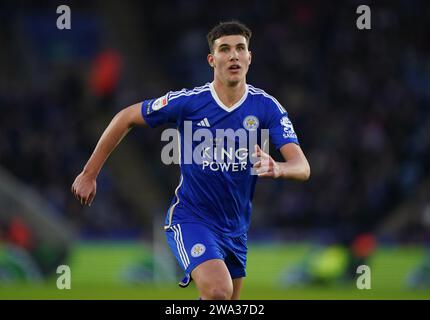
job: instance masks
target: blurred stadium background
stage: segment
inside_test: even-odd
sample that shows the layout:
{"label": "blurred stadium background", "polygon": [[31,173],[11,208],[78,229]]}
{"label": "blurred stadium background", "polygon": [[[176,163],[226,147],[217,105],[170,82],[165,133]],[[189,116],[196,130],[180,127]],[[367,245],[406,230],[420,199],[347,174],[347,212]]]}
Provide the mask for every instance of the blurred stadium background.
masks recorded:
{"label": "blurred stadium background", "polygon": [[[99,176],[97,196],[91,208],[82,208],[70,193],[70,186],[90,155],[101,133],[115,113],[125,107],[141,100],[160,96],[169,91],[201,85],[213,79],[206,62],[207,48],[205,35],[212,26],[223,20],[239,19],[253,30],[251,45],[253,61],[247,81],[275,96],[288,110],[312,169],[311,179],[307,183],[261,180],[257,186],[249,244],[248,274],[242,295],[243,299],[430,299],[430,9],[427,1],[267,1],[251,0],[242,2],[177,0],[173,1],[39,1],[5,0],[0,3],[0,260],[0,299],[197,299],[195,288],[181,289],[176,285],[181,275],[167,247],[162,229],[162,222],[179,178],[179,168],[162,164],[160,134],[163,129],[134,129],[113,154]],[[356,27],[357,5],[369,4],[372,11],[372,30],[359,31]],[[356,267],[365,263],[371,267],[372,290],[357,290]],[[71,7],[72,30],[56,29],[57,7],[63,3]],[[63,264],[71,266],[72,290],[56,289],[57,267]]]}

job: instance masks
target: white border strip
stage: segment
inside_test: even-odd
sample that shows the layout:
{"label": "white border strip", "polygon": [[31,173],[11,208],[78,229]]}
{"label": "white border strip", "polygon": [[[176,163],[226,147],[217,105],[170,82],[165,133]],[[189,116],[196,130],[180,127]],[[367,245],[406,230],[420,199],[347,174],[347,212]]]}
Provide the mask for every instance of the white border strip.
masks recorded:
{"label": "white border strip", "polygon": [[177,247],[178,252],[181,260],[183,264],[185,269],[187,268],[188,264],[187,264],[185,259],[184,256],[180,242],[179,237],[179,235],[177,230],[174,225],[173,227],[172,225],[172,229],[174,233],[174,237]]}
{"label": "white border strip", "polygon": [[264,91],[260,89],[257,89],[251,86],[250,87],[250,91],[249,91],[252,95],[256,95],[258,94],[262,95],[267,98],[271,99],[277,106],[281,113],[286,113],[286,111],[284,107],[272,96],[268,94]]}

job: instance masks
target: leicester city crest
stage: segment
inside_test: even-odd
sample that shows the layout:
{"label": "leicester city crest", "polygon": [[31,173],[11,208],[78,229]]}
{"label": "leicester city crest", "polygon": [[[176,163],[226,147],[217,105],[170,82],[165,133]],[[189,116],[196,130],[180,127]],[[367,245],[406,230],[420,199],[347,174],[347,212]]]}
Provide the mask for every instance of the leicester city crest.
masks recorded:
{"label": "leicester city crest", "polygon": [[199,243],[197,243],[192,247],[191,252],[192,257],[198,257],[205,253],[206,248],[203,244]]}
{"label": "leicester city crest", "polygon": [[249,115],[244,119],[243,124],[244,128],[248,130],[248,131],[252,131],[256,130],[259,126],[259,122],[258,118],[252,115]]}

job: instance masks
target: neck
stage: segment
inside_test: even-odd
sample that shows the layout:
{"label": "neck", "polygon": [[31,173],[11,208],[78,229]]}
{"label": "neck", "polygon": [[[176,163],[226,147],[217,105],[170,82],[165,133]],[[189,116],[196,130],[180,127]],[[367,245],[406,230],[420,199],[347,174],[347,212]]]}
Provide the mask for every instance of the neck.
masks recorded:
{"label": "neck", "polygon": [[246,88],[246,81],[244,80],[233,84],[225,83],[215,77],[213,84],[213,86],[219,98],[223,103],[226,107],[231,107],[237,103],[241,99],[245,92]]}

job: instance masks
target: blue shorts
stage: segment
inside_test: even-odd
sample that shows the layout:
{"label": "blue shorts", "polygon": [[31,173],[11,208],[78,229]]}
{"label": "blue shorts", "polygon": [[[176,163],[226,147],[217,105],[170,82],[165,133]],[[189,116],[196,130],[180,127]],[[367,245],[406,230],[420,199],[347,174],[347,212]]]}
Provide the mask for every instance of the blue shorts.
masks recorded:
{"label": "blue shorts", "polygon": [[220,259],[224,261],[230,273],[232,279],[246,277],[247,239],[246,234],[233,238],[217,233],[202,223],[193,223],[187,222],[173,225],[166,231],[166,235],[168,244],[180,265],[185,272],[186,278],[190,279],[191,271],[200,264],[211,259]]}

